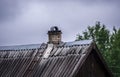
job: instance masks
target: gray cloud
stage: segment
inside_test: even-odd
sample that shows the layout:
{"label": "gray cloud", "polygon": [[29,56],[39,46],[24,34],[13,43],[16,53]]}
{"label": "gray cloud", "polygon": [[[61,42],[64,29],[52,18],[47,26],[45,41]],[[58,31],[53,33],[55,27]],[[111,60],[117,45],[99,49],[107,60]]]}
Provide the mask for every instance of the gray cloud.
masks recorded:
{"label": "gray cloud", "polygon": [[0,1],[0,36],[1,34],[0,41],[0,45],[4,45],[21,44],[34,43],[38,43],[47,42],[47,32],[51,26],[58,25],[63,32],[63,41],[71,41],[75,40],[76,34],[80,33],[85,30],[88,25],[94,25],[96,21],[100,21],[106,25],[108,26],[106,27],[110,29],[114,26],[116,26],[118,28],[120,28],[119,22],[120,18],[120,14],[119,5],[118,6],[119,1],[115,0],[116,1],[110,0],[112,1],[104,0],[74,0],[76,1],[70,0],[69,1],[67,0],[62,1],[54,0],[50,1],[46,0],[20,0],[22,1],[16,0],[14,3],[14,0],[4,0]]}
{"label": "gray cloud", "polygon": [[16,12],[17,12],[18,2],[17,0],[0,0],[0,21],[3,22],[1,21],[6,21],[6,19],[10,19],[15,16]]}

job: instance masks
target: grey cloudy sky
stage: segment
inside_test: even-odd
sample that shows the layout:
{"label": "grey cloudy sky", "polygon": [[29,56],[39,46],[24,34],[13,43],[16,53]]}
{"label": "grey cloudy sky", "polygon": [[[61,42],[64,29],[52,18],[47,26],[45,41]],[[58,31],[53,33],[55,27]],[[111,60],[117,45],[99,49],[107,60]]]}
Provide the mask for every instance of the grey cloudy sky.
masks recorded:
{"label": "grey cloudy sky", "polygon": [[57,26],[62,30],[63,34],[63,41],[74,41],[76,37],[76,34],[81,33],[86,29],[88,25],[94,25],[96,21],[99,21],[107,26],[107,28],[112,29],[113,26],[120,28],[120,21],[119,23],[120,17],[120,0],[0,0],[0,45],[7,45],[26,44],[31,44],[47,42],[48,38],[47,37],[47,32],[50,28],[52,26]]}

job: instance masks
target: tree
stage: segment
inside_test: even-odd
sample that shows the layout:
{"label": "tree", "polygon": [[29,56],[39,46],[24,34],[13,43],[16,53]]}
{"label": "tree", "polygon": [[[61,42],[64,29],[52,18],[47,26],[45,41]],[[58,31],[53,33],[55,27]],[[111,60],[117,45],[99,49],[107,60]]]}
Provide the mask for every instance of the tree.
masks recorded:
{"label": "tree", "polygon": [[96,43],[103,56],[106,61],[108,65],[111,69],[113,72],[115,76],[115,77],[119,77],[120,75],[120,60],[119,62],[120,58],[120,29],[117,30],[114,26],[113,31],[113,33],[109,33],[111,32],[107,29],[106,30],[106,26],[103,24],[102,26],[100,22],[98,22],[94,25],[96,26],[88,26],[87,30],[84,31],[82,35],[78,34],[80,35],[77,35],[77,37],[76,41],[81,40],[89,39],[93,39]]}
{"label": "tree", "polygon": [[[109,30],[106,29],[105,25],[101,25],[100,22],[98,22],[94,25],[96,26],[88,26],[87,30],[83,32],[83,36],[81,35],[77,35],[77,39],[75,40],[80,40],[89,39],[93,39],[96,43],[97,44],[99,49],[101,49],[99,50],[103,52],[100,53],[105,53],[103,51],[106,51],[107,48],[109,48],[109,38],[110,34]],[[105,55],[104,54],[104,56],[105,56]]]}
{"label": "tree", "polygon": [[110,63],[111,68],[114,72],[115,76],[118,77],[120,76],[120,60],[119,62],[120,58],[120,29],[116,30],[114,27],[113,30],[114,31],[110,39],[111,45],[110,52],[111,50],[111,59],[112,61]]}

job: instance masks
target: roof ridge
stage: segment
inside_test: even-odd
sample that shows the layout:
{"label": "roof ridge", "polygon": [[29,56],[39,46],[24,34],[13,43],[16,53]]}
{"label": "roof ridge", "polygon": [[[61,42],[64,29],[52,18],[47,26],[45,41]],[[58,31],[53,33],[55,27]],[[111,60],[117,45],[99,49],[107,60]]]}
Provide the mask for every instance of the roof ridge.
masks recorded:
{"label": "roof ridge", "polygon": [[17,45],[5,46],[0,46],[0,50],[15,50],[24,49],[28,49],[41,48],[39,47],[43,44],[27,44],[25,45]]}

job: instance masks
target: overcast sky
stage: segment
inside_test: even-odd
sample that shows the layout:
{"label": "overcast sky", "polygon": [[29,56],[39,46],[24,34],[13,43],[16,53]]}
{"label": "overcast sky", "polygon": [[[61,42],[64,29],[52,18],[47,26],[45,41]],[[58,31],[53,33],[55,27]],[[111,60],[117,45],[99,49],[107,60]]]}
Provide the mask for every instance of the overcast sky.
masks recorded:
{"label": "overcast sky", "polygon": [[31,44],[36,44],[46,42],[48,41],[47,32],[52,26],[58,26],[62,31],[63,35],[62,40],[65,41],[73,41],[76,39],[76,35],[79,33],[81,33],[86,29],[88,25],[94,25],[96,21],[100,21],[101,23],[106,25],[108,29],[112,29],[113,26],[117,27],[115,28],[120,28],[120,0],[0,0],[0,46],[5,45],[12,45]]}

